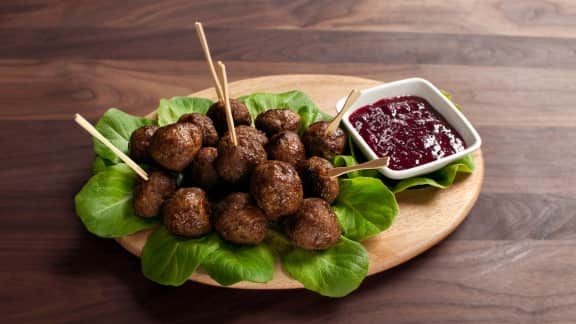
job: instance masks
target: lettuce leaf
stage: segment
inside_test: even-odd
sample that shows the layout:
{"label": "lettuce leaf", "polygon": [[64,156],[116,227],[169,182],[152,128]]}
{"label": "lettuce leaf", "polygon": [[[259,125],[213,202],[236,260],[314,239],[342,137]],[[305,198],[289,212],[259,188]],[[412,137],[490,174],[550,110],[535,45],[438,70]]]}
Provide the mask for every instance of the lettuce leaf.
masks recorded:
{"label": "lettuce leaf", "polygon": [[367,275],[369,259],[368,254],[363,245],[342,236],[335,246],[323,251],[309,251],[293,246],[281,233],[270,231],[267,239],[279,254],[285,271],[294,279],[302,283],[305,288],[328,297],[343,297],[357,289]]}
{"label": "lettuce leaf", "polygon": [[[156,121],[141,117],[137,117],[126,113],[116,108],[111,108],[102,116],[94,127],[117,148],[128,155],[128,148],[130,137],[133,131],[140,127],[148,125],[152,125],[156,124]],[[93,143],[94,150],[97,155],[113,163],[113,164],[122,162],[114,153],[98,140],[94,138]]]}
{"label": "lettuce leaf", "polygon": [[240,97],[239,99],[244,102],[254,119],[261,113],[268,110],[279,108],[289,108],[301,116],[301,123],[300,134],[311,124],[318,121],[327,120],[332,120],[331,116],[319,110],[313,101],[304,93],[300,91],[296,90],[278,94],[270,93],[257,93],[247,96]]}
{"label": "lettuce leaf", "polygon": [[439,170],[422,176],[399,180],[385,179],[386,184],[389,186],[394,193],[398,193],[410,188],[416,188],[424,186],[430,186],[442,189],[447,188],[452,185],[458,173],[472,173],[475,168],[473,157],[471,154],[463,158],[458,160]]}
{"label": "lettuce leaf", "polygon": [[340,179],[340,193],[332,207],[337,216],[343,232],[343,235],[352,240],[360,241],[380,233],[390,227],[399,211],[399,207],[393,193],[384,185],[380,179],[365,177],[355,177],[350,179]]}
{"label": "lettuce leaf", "polygon": [[108,166],[113,165],[113,163],[107,160],[100,157],[101,156],[96,156],[93,162],[92,167],[92,173],[95,174],[101,171],[104,171]]}
{"label": "lettuce leaf", "polygon": [[195,113],[206,114],[209,108],[214,103],[210,99],[182,96],[178,96],[167,99],[161,99],[158,107],[157,108],[158,122],[159,126],[175,123],[183,114],[190,113]]}
{"label": "lettuce leaf", "polygon": [[179,286],[186,282],[199,265],[206,260],[208,256],[218,248],[218,238],[215,233],[196,239],[189,239],[171,234],[165,227],[160,226],[150,235],[143,249],[141,259],[141,265],[143,274],[149,279],[160,284],[174,286]]}
{"label": "lettuce leaf", "polygon": [[275,270],[275,256],[273,251],[267,243],[263,242],[255,246],[246,246],[236,245],[225,242],[218,238],[218,249],[214,250],[202,265],[202,268],[216,281],[222,285],[227,286],[242,281],[248,281],[262,283],[272,280]]}
{"label": "lettuce leaf", "polygon": [[76,212],[82,221],[85,227],[92,233],[101,237],[110,238],[126,236],[151,227],[159,222],[159,218],[142,218],[136,215],[132,207],[133,189],[134,182],[137,176],[126,164],[117,164],[105,168],[96,174],[85,184],[81,190],[75,197],[75,204]]}

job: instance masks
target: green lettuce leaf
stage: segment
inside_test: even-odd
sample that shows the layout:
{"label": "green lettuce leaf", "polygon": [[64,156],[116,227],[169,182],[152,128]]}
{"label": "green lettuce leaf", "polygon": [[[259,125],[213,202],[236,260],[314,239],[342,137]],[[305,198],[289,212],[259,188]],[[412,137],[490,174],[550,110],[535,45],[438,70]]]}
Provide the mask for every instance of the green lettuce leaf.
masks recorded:
{"label": "green lettuce leaf", "polygon": [[[142,126],[157,124],[155,121],[141,117],[132,116],[116,108],[111,108],[102,116],[94,127],[117,148],[127,154],[130,137],[133,131]],[[94,150],[97,155],[113,163],[119,163],[121,161],[114,153],[98,140],[94,138],[93,141]]]}
{"label": "green lettuce leaf", "polygon": [[362,244],[348,239],[342,236],[335,246],[323,251],[309,251],[291,245],[289,241],[283,235],[270,230],[268,239],[278,252],[282,261],[282,266],[292,278],[302,283],[305,288],[329,297],[343,297],[357,289],[367,274],[369,261],[368,254]]}
{"label": "green lettuce leaf", "polygon": [[100,157],[101,156],[96,156],[96,157],[93,162],[92,167],[93,174],[95,174],[106,169],[108,166],[113,165],[113,163]]}
{"label": "green lettuce leaf", "polygon": [[332,207],[336,214],[343,231],[343,235],[355,241],[360,241],[383,231],[391,225],[397,215],[399,208],[394,195],[382,182],[379,178],[356,177],[349,179],[340,179],[340,193]]}
{"label": "green lettuce leaf", "polygon": [[398,193],[410,188],[426,186],[430,186],[442,189],[447,188],[452,185],[458,173],[472,173],[475,168],[473,157],[471,154],[463,158],[456,161],[437,171],[421,176],[400,180],[385,179],[386,184],[389,186],[394,193]]}
{"label": "green lettuce leaf", "polygon": [[202,264],[202,268],[216,281],[222,285],[227,286],[242,281],[248,281],[262,283],[272,280],[275,270],[275,258],[274,253],[270,246],[264,242],[256,246],[243,246],[230,244],[218,238],[218,249],[213,252]]}
{"label": "green lettuce leaf", "polygon": [[132,234],[138,231],[151,227],[159,222],[159,218],[142,218],[137,216],[132,208],[133,188],[134,182],[137,176],[129,167],[124,164],[117,164],[108,167],[94,175],[84,186],[81,190],[75,197],[75,205],[76,211],[86,228],[92,233],[98,236],[109,238],[120,237]]}
{"label": "green lettuce leaf", "polygon": [[179,96],[168,99],[161,99],[157,109],[158,121],[159,126],[175,123],[183,114],[190,113],[195,113],[206,114],[209,108],[214,103],[211,100],[203,98],[180,96]]}
{"label": "green lettuce leaf", "polygon": [[301,123],[300,133],[311,124],[318,121],[327,120],[332,120],[331,116],[319,110],[312,100],[303,92],[294,90],[288,92],[276,94],[272,93],[257,93],[239,98],[244,102],[254,119],[261,113],[270,109],[283,108],[289,108],[300,115],[302,124]]}
{"label": "green lettuce leaf", "polygon": [[174,286],[179,286],[183,284],[206,258],[218,248],[218,239],[217,234],[213,233],[198,239],[189,239],[171,234],[165,227],[160,226],[150,235],[143,249],[141,259],[141,265],[143,274],[149,279],[160,284]]}

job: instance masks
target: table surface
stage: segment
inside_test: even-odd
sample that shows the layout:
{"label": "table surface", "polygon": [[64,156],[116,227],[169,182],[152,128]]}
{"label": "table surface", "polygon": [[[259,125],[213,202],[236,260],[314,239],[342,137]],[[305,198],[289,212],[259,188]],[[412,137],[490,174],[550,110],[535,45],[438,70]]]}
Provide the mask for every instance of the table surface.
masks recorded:
{"label": "table surface", "polygon": [[[0,317],[8,323],[47,322],[187,322],[204,320],[214,322],[269,322],[506,323],[576,322],[576,72],[576,5],[573,0],[401,1],[361,0],[299,1],[115,1],[3,0],[0,4],[0,145],[4,150],[0,158]],[[210,86],[210,79],[194,30],[194,20],[204,21],[214,57],[227,61],[231,81],[271,74],[314,73],[351,75],[389,81],[419,75],[450,91],[482,135],[486,167],[485,183],[477,203],[464,223],[447,240],[402,266],[367,279],[357,291],[344,299],[329,299],[304,290],[278,291],[247,291],[216,288],[190,282],[179,288],[162,287],[147,280],[140,274],[139,261],[112,241],[87,234],[74,213],[73,197],[89,176],[93,154],[88,136],[72,122],[73,113],[80,112],[93,121],[109,107],[120,107],[135,115],[152,111],[160,98],[187,94]]]}

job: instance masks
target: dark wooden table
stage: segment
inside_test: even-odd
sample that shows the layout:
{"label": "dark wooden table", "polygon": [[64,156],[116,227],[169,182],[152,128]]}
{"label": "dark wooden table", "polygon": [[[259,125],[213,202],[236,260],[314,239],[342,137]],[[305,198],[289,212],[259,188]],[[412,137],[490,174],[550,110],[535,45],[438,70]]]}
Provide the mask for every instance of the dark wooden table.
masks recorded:
{"label": "dark wooden table", "polygon": [[[0,4],[0,244],[0,323],[46,322],[268,322],[529,323],[576,322],[576,4],[573,0],[405,1],[271,1],[115,1],[3,0]],[[463,225],[444,242],[404,265],[365,280],[360,289],[344,299],[330,299],[305,291],[244,291],[218,288],[189,283],[179,288],[161,287],[141,276],[138,261],[111,240],[98,239],[85,231],[74,213],[73,197],[89,176],[93,154],[88,136],[72,122],[73,113],[80,112],[93,121],[109,107],[120,107],[134,114],[144,114],[155,108],[160,98],[187,94],[211,85],[192,24],[198,19],[204,21],[214,56],[228,62],[231,80],[281,73],[327,73],[360,76],[386,81],[415,76],[427,78],[452,93],[483,136],[487,175],[480,199]]]}

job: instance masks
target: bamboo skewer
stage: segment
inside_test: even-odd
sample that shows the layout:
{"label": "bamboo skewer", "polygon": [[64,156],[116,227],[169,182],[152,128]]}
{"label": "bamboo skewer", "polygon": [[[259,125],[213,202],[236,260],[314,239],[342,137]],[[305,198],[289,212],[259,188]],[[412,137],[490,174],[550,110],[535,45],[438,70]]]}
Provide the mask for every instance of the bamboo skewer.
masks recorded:
{"label": "bamboo skewer", "polygon": [[352,89],[348,95],[342,108],[338,114],[334,118],[326,129],[324,134],[329,135],[333,134],[338,127],[342,118],[346,112],[357,100],[361,93],[358,89]]}
{"label": "bamboo skewer", "polygon": [[224,102],[224,106],[226,115],[226,119],[229,132],[234,146],[237,146],[238,144],[236,133],[234,126],[234,122],[230,104],[229,91],[226,67],[223,62],[219,61],[218,60],[218,64],[220,68],[221,78],[221,83],[223,87]]}
{"label": "bamboo skewer", "polygon": [[352,166],[344,167],[339,167],[333,168],[328,170],[327,174],[331,177],[337,177],[344,174],[354,171],[370,169],[375,169],[384,168],[388,166],[389,162],[389,157],[383,157],[381,158],[375,159],[364,163]]}
{"label": "bamboo skewer", "polygon": [[206,37],[204,32],[202,22],[196,22],[195,25],[196,30],[207,61],[213,80],[217,96],[219,101],[222,102],[224,101],[224,96],[222,86],[217,75],[212,59]]}
{"label": "bamboo skewer", "polygon": [[136,163],[129,157],[117,148],[84,118],[79,114],[75,114],[75,120],[77,124],[78,124],[89,133],[107,147],[115,154],[124,162],[136,173],[145,180],[148,181],[148,174]]}

